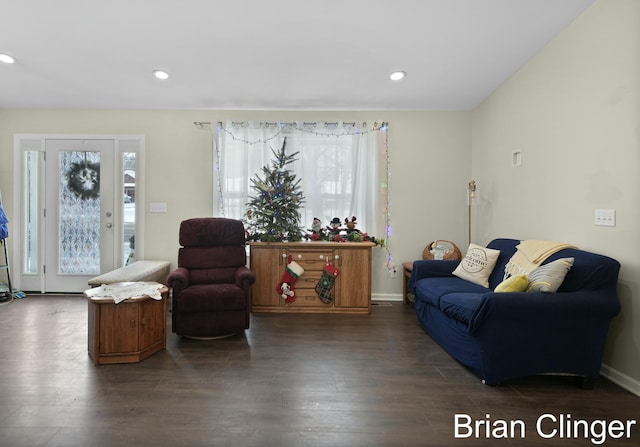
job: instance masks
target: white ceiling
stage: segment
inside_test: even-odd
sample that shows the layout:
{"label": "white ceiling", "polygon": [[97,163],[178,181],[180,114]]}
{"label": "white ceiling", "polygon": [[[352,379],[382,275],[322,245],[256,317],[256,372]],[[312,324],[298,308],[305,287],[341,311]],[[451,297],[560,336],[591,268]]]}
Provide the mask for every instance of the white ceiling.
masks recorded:
{"label": "white ceiling", "polygon": [[[474,108],[591,4],[592,0],[270,0],[0,0],[0,53],[8,53],[17,60],[13,65],[0,64],[0,108],[203,109],[409,110],[465,110]],[[172,77],[166,81],[156,80],[151,73],[157,67],[168,71]],[[393,70],[405,70],[409,75],[398,83],[387,79]]]}

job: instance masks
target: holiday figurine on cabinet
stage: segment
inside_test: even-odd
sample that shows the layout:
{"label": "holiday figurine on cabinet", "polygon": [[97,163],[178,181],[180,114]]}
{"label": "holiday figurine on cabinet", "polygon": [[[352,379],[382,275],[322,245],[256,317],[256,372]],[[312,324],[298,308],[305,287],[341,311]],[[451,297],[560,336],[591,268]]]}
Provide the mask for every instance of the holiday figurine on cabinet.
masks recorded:
{"label": "holiday figurine on cabinet", "polygon": [[336,242],[344,242],[344,239],[341,234],[342,229],[341,226],[341,222],[339,218],[335,216],[332,220],[327,228],[329,231],[329,240]]}
{"label": "holiday figurine on cabinet", "polygon": [[339,218],[338,217],[334,217],[327,228],[332,235],[336,235],[340,233],[342,229],[341,226],[341,222]]}
{"label": "holiday figurine on cabinet", "polygon": [[359,229],[356,228],[356,222],[357,218],[353,215],[351,219],[345,218],[345,225],[347,229],[346,240],[352,242],[359,242],[371,240],[366,233],[362,233]]}
{"label": "holiday figurine on cabinet", "polygon": [[352,216],[351,220],[348,219],[350,218],[345,218],[345,224],[347,231],[347,233],[358,232],[360,231],[356,229],[356,220],[357,220],[355,216]]}
{"label": "holiday figurine on cabinet", "polygon": [[320,218],[314,218],[312,223],[311,234],[305,236],[310,240],[315,241],[326,240],[328,239],[327,234],[327,229],[322,228],[322,224]]}
{"label": "holiday figurine on cabinet", "polygon": [[340,218],[336,217],[332,219],[329,225],[322,227],[321,221],[318,217],[313,219],[312,228],[307,231],[311,232],[303,236],[307,239],[313,241],[351,242],[372,242],[378,245],[379,243],[375,238],[370,236],[365,232],[363,232],[357,228],[357,219],[355,215],[350,218],[344,218],[344,227]]}
{"label": "holiday figurine on cabinet", "polygon": [[312,228],[312,232],[315,234],[320,234],[320,233],[322,229],[322,224],[320,219],[319,218],[315,218],[313,219]]}

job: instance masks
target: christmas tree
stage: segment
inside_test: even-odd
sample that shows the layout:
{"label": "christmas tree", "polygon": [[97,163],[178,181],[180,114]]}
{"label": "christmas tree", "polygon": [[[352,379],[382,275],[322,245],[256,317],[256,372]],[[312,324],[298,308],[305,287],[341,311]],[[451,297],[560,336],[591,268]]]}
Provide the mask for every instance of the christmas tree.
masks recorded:
{"label": "christmas tree", "polygon": [[298,241],[302,239],[301,218],[299,209],[304,201],[304,197],[300,187],[300,179],[296,179],[296,175],[285,167],[295,161],[299,151],[289,155],[285,154],[286,137],[279,152],[272,149],[274,157],[270,165],[262,167],[262,177],[259,173],[251,179],[252,185],[251,187],[256,193],[247,204],[247,223],[248,240],[265,242],[286,241]]}

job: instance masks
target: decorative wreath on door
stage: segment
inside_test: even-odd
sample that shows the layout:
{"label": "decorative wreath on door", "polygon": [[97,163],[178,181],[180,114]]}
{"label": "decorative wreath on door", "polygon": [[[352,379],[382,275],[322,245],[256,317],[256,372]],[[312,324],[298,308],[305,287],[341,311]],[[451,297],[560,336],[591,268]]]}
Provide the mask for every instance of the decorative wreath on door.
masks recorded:
{"label": "decorative wreath on door", "polygon": [[70,167],[66,175],[68,188],[76,195],[85,200],[98,198],[100,190],[100,164],[85,161],[81,163],[73,162]]}

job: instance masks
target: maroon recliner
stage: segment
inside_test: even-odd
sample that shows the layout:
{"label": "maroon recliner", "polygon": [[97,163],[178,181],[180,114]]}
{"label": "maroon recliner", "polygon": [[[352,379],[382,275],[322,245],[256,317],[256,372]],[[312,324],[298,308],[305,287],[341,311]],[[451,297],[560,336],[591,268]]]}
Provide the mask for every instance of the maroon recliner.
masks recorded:
{"label": "maroon recliner", "polygon": [[178,268],[168,275],[167,285],[172,288],[172,331],[179,335],[198,338],[208,338],[226,336],[241,332],[249,327],[251,304],[251,286],[255,281],[255,274],[246,266],[245,231],[241,221],[227,218],[193,218],[182,221],[180,225],[179,238]]}

